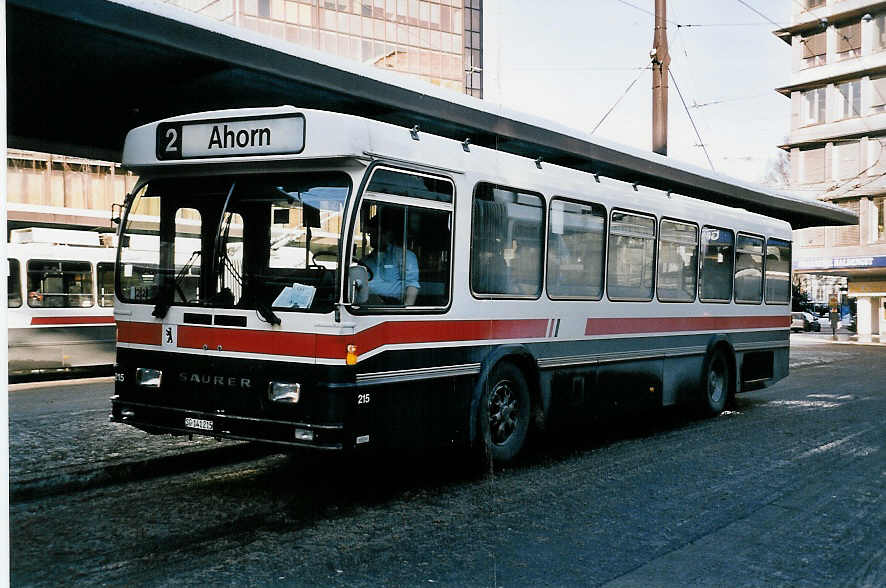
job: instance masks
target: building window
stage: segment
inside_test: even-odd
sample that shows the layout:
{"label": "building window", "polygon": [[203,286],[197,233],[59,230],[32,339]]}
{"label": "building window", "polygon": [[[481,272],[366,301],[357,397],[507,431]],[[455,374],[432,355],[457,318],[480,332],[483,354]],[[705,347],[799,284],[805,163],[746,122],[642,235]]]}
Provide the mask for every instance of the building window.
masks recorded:
{"label": "building window", "polygon": [[873,222],[875,229],[875,237],[877,241],[886,241],[886,197],[879,197],[874,199],[874,205],[875,217]]}
{"label": "building window", "polygon": [[270,0],[257,0],[257,16],[264,18],[270,18]]}
{"label": "building window", "polygon": [[810,9],[819,7],[825,5],[825,0],[805,0],[805,7]]}
{"label": "building window", "polygon": [[860,79],[836,85],[835,102],[835,117],[838,119],[843,119],[861,116],[861,86]]}
{"label": "building window", "polygon": [[608,296],[614,300],[647,301],[653,298],[653,282],[656,223],[654,218],[614,211],[612,215],[609,240],[608,280]]}
{"label": "building window", "polygon": [[547,285],[548,294],[552,297],[573,297],[599,300],[602,296],[603,288],[603,273],[605,254],[606,211],[602,206],[594,204],[583,204],[556,199],[551,202],[548,242],[548,262]]}
{"label": "building window", "polygon": [[475,97],[482,98],[483,88],[482,73],[483,69],[482,52],[482,0],[465,0],[463,13],[464,33],[464,55],[465,93]]}
{"label": "building window", "polygon": [[801,37],[801,42],[803,45],[803,60],[802,62],[803,68],[809,68],[826,64],[826,48],[827,44],[825,31],[812,35]]}
{"label": "building window", "polygon": [[871,77],[871,85],[872,89],[871,94],[871,111],[875,113],[886,112],[886,76],[880,76],[878,77]]}
{"label": "building window", "polygon": [[837,41],[837,49],[836,54],[838,60],[842,60],[859,57],[861,53],[860,30],[860,22],[853,23],[836,27]]}
{"label": "building window", "polygon": [[834,156],[836,164],[835,179],[845,179],[854,177],[859,174],[860,152],[860,141],[849,141],[834,144]]}
{"label": "building window", "polygon": [[886,13],[882,13],[874,16],[874,22],[873,33],[874,35],[873,44],[874,51],[886,49]]}
{"label": "building window", "polygon": [[814,124],[824,123],[826,119],[826,101],[827,87],[822,87],[806,91],[802,93],[803,107],[803,124],[807,125]]}
{"label": "building window", "polygon": [[817,183],[825,181],[825,147],[802,149],[799,151],[800,163],[800,173],[799,175],[801,184]]}

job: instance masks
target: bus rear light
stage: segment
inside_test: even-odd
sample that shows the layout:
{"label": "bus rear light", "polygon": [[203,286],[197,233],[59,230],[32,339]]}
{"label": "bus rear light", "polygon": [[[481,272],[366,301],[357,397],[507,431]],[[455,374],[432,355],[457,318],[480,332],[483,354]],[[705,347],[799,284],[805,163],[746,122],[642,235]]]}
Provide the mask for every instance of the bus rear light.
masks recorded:
{"label": "bus rear light", "polygon": [[271,381],[269,385],[269,399],[274,402],[294,404],[299,402],[300,396],[300,383],[275,382]]}
{"label": "bus rear light", "polygon": [[355,365],[357,362],[357,349],[356,345],[350,344],[346,346],[346,365]]}
{"label": "bus rear light", "polygon": [[136,373],[136,385],[148,388],[160,388],[162,377],[162,370],[160,370],[149,368],[137,368]]}
{"label": "bus rear light", "polygon": [[295,439],[301,441],[314,441],[314,431],[307,429],[299,428],[295,428]]}

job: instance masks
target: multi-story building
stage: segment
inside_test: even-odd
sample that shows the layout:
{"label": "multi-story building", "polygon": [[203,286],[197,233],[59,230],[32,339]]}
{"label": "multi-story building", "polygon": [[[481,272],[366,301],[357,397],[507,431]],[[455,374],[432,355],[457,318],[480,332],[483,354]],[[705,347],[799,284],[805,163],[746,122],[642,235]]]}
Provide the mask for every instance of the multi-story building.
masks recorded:
{"label": "multi-story building", "polygon": [[820,199],[859,212],[858,226],[809,228],[795,232],[794,272],[829,277],[809,280],[813,292],[831,297],[835,276],[844,276],[848,283],[848,296],[856,299],[858,334],[862,341],[886,333],[886,157],[886,2],[855,0],[789,0],[794,8],[791,26],[779,30],[775,33],[792,47],[791,83],[777,90],[791,99],[791,121],[789,138],[783,148],[791,154],[791,189],[807,197]]}
{"label": "multi-story building", "polygon": [[[482,0],[157,0],[236,26],[342,57],[420,77],[430,83],[481,98],[483,94]],[[7,161],[10,228],[40,224],[45,225],[108,226],[110,209],[135,182],[135,178],[121,170],[119,164],[9,149]]]}

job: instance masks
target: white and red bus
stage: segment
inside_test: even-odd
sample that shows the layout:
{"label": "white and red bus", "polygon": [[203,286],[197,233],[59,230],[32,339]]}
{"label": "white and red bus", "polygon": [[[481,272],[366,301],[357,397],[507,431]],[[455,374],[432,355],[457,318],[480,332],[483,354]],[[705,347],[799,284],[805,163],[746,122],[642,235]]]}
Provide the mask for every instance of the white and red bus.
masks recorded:
{"label": "white and red bus", "polygon": [[195,434],[337,451],[446,446],[480,447],[499,462],[513,459],[533,430],[572,427],[611,412],[689,403],[712,415],[720,413],[731,395],[779,380],[788,374],[790,307],[791,227],[786,222],[739,210],[355,116],[287,107],[200,112],[134,128],[125,141],[124,165],[140,175],[140,182],[127,198],[116,267],[117,372],[111,419],[154,433]]}
{"label": "white and red bus", "polygon": [[114,260],[116,251],[111,242],[112,235],[78,230],[34,227],[12,230],[7,251],[8,273],[7,277],[8,367],[10,377],[14,379],[78,373],[110,373],[115,359],[115,329],[113,311]]}

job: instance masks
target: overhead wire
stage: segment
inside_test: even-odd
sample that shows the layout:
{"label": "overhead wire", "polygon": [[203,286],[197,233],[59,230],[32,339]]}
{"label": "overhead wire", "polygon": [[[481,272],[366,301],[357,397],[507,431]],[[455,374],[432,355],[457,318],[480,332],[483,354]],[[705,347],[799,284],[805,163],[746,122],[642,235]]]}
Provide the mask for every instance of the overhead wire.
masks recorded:
{"label": "overhead wire", "polygon": [[598,123],[594,127],[589,134],[593,135],[618,105],[626,96],[642,75],[643,71],[652,69],[649,65],[645,67],[639,69],[642,69],[635,78],[629,84],[622,94],[604,115]]}
{"label": "overhead wire", "polygon": [[693,118],[689,110],[678,84],[676,77],[673,73],[673,70],[670,70],[671,79],[673,80],[675,88],[682,103],[685,111],[695,132],[697,138],[710,166],[712,171],[716,171],[712,162],[706,146],[703,141]]}

